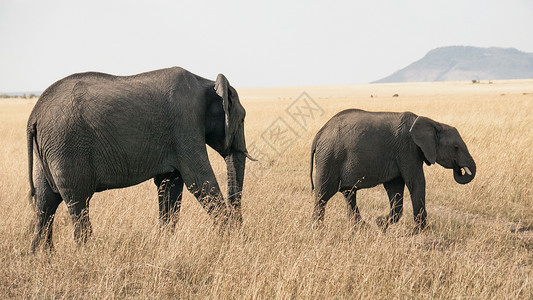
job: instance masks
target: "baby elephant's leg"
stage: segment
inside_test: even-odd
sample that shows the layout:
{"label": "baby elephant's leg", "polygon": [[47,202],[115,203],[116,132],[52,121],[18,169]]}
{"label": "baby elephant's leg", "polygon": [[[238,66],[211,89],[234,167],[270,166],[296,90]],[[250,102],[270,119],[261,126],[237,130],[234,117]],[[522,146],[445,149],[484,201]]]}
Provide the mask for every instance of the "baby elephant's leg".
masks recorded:
{"label": "baby elephant's leg", "polygon": [[347,206],[347,213],[348,221],[353,225],[362,223],[362,219],[356,202],[356,196],[357,190],[353,189],[354,190],[349,190],[343,191],[343,194],[345,198]]}
{"label": "baby elephant's leg", "polygon": [[383,217],[379,217],[377,221],[378,225],[385,231],[389,225],[398,222],[402,215],[403,209],[403,197],[405,185],[404,180],[400,177],[383,184],[386,190],[389,199],[390,207],[390,211],[388,215]]}

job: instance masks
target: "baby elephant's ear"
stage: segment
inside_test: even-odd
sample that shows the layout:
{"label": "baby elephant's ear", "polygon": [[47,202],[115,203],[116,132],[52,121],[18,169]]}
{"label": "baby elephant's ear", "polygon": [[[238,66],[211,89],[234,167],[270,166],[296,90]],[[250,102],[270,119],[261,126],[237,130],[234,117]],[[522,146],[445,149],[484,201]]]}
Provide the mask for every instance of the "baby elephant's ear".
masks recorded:
{"label": "baby elephant's ear", "polygon": [[436,122],[428,118],[424,117],[417,117],[417,118],[411,127],[410,132],[412,138],[415,143],[423,152],[426,159],[426,163],[433,164],[436,162],[437,148],[437,129]]}

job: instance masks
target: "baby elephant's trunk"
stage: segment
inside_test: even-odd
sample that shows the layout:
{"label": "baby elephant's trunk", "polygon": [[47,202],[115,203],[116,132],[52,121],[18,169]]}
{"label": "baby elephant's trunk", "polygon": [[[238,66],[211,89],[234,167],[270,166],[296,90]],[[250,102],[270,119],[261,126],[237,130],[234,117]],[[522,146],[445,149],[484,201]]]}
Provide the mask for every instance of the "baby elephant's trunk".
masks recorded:
{"label": "baby elephant's trunk", "polygon": [[476,165],[474,161],[470,156],[466,163],[459,164],[455,166],[454,165],[453,172],[454,178],[457,183],[462,184],[466,184],[473,180],[476,174]]}

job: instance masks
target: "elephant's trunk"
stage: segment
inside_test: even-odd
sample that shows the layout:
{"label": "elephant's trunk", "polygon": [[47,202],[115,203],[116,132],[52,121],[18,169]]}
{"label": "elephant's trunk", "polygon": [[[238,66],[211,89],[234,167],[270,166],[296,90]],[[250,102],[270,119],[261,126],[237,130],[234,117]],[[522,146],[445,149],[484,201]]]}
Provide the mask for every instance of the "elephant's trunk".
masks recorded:
{"label": "elephant's trunk", "polygon": [[241,200],[245,168],[246,156],[244,152],[238,151],[233,151],[230,155],[226,156],[225,159],[227,167],[228,183],[228,198],[229,207],[231,215],[231,223],[235,223],[235,225],[240,226],[242,223]]}
{"label": "elephant's trunk", "polygon": [[460,184],[466,184],[473,180],[476,174],[476,165],[473,159],[470,157],[468,162],[463,164],[456,164],[453,169],[453,173],[455,181]]}

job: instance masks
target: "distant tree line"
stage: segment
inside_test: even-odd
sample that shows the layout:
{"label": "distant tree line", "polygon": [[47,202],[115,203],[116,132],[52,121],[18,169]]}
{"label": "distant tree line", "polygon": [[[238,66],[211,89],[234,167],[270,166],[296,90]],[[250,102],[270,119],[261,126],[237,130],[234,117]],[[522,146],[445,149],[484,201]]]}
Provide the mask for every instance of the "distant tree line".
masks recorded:
{"label": "distant tree line", "polygon": [[0,94],[0,98],[12,98],[29,99],[36,98],[40,96],[32,93],[28,94],[25,93],[21,95],[11,95],[7,94],[3,93],[5,94]]}

